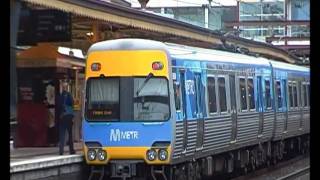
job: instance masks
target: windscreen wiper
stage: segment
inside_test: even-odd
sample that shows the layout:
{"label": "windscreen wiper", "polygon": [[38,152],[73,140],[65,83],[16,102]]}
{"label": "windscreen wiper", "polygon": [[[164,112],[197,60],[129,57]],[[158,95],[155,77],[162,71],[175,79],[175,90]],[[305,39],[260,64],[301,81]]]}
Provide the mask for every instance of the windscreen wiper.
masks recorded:
{"label": "windscreen wiper", "polygon": [[153,73],[150,72],[146,78],[143,83],[139,88],[136,93],[137,96],[139,96],[139,94],[141,91],[145,86],[148,81],[154,76]]}

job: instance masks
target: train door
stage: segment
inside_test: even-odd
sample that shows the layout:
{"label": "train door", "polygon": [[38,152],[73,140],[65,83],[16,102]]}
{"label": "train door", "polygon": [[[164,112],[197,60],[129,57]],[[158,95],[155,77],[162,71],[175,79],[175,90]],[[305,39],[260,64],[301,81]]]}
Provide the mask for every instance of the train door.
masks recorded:
{"label": "train door", "polygon": [[197,126],[197,137],[196,150],[199,151],[203,148],[203,144],[204,128],[204,105],[203,100],[205,99],[201,96],[204,96],[204,89],[201,78],[201,74],[199,73],[195,73],[194,77],[195,81],[195,89],[196,107]]}
{"label": "train door", "polygon": [[236,75],[232,74],[230,75],[229,76],[230,98],[231,117],[232,121],[232,125],[231,142],[236,141],[237,131],[237,114],[236,97],[236,93],[235,88],[236,90],[235,83],[235,76]]}
{"label": "train door", "polygon": [[183,117],[183,148],[184,152],[186,152],[187,144],[188,132],[187,123],[187,119],[186,100],[186,94],[185,89],[186,91],[185,84],[185,70],[180,70],[180,76],[181,92],[182,107]]}

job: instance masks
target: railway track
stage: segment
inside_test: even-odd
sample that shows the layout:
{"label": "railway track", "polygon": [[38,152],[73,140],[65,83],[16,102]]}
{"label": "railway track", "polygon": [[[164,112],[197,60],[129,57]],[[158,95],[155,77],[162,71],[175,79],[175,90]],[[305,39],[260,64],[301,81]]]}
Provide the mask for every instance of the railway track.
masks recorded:
{"label": "railway track", "polygon": [[241,176],[231,179],[234,180],[262,180],[266,179],[273,180],[293,180],[303,176],[309,173],[310,171],[310,164],[309,155],[304,155],[285,161],[281,162],[278,164],[274,166],[257,170],[246,175]]}
{"label": "railway track", "polygon": [[309,173],[310,171],[310,166],[307,166],[307,167],[300,169],[294,172],[282,177],[277,179],[278,180],[293,180],[300,177],[305,175]]}

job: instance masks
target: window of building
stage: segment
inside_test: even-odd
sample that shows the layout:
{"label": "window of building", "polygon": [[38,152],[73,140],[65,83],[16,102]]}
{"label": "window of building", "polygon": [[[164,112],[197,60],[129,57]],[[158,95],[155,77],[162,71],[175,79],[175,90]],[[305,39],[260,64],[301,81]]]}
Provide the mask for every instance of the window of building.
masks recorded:
{"label": "window of building", "polygon": [[248,91],[249,107],[251,109],[255,109],[255,101],[254,92],[254,88],[253,79],[248,79],[247,84]]}
{"label": "window of building", "polygon": [[298,99],[297,95],[298,97],[297,90],[297,84],[295,83],[292,84],[293,92],[291,93],[293,93],[294,107],[298,107]]}
{"label": "window of building", "polygon": [[214,30],[219,30],[225,27],[223,22],[231,21],[235,21],[238,20],[236,16],[237,9],[235,6],[231,6],[229,7],[216,7],[218,8],[212,7],[212,10],[209,10],[208,13],[208,28]]}
{"label": "window of building", "polygon": [[262,13],[261,12],[261,8],[260,3],[256,2],[251,2],[253,3],[240,3],[239,5],[239,9],[240,21],[247,20],[259,20],[259,18],[258,14]]}
{"label": "window of building", "polygon": [[219,77],[218,80],[219,97],[220,112],[226,112],[227,110],[226,92],[225,82],[225,78],[223,77]]}
{"label": "window of building", "polygon": [[180,93],[181,95],[181,90],[179,82],[175,81],[174,80],[173,87],[174,91],[175,105],[176,110],[179,111],[181,110],[181,98]]}
{"label": "window of building", "polygon": [[270,80],[265,80],[265,99],[266,97],[265,103],[265,107],[267,108],[271,108],[272,104],[271,103],[271,91],[270,84]]}
{"label": "window of building", "polygon": [[283,36],[285,33],[285,27],[283,26],[274,27],[260,26],[242,26],[239,28],[243,31],[240,34],[240,36],[248,39],[253,39],[257,41],[260,41],[265,42],[266,38],[266,37],[273,36]]}
{"label": "window of building", "polygon": [[[274,21],[285,20],[285,0],[279,0],[277,1],[270,1],[240,2],[239,7],[239,21]],[[276,26],[270,27],[272,26],[240,26],[241,31],[240,36],[248,39],[252,39],[258,41],[265,42],[266,37],[273,36],[281,36],[285,35],[285,26],[280,26],[276,27]]]}
{"label": "window of building", "polygon": [[[291,0],[291,20],[298,20],[309,21],[310,19],[310,0]],[[288,26],[289,33],[290,33],[292,37],[309,37],[310,35],[310,26],[302,25],[291,25],[293,26]]]}
{"label": "window of building", "polygon": [[271,30],[268,26],[268,29],[265,35],[266,36],[273,36],[271,35],[277,36],[281,36],[285,35],[285,27],[283,26],[280,26],[276,27],[272,27]]}
{"label": "window of building", "polygon": [[309,37],[310,35],[310,27],[309,27],[305,25],[291,25],[293,26],[288,26],[288,29],[292,37]]}
{"label": "window of building", "polygon": [[250,21],[254,20],[258,21],[273,20],[283,20],[284,18],[284,8],[285,4],[284,0],[280,0],[276,1],[270,1],[250,2],[240,2],[239,7],[239,13],[240,21]]}
{"label": "window of building", "polygon": [[291,19],[294,20],[310,20],[310,0],[291,0]]}
{"label": "window of building", "polygon": [[281,86],[280,81],[276,81],[276,85],[277,99],[278,109],[282,108],[282,101]]}
{"label": "window of building", "polygon": [[246,83],[244,78],[240,78],[239,81],[240,98],[240,104],[241,110],[246,110],[247,108],[247,98],[246,87]]}
{"label": "window of building", "polygon": [[198,26],[203,27],[205,27],[205,13],[204,8],[200,7],[192,7],[184,8],[171,7],[167,8],[164,8],[164,10],[165,14],[169,15],[173,15],[173,18],[180,21]]}
{"label": "window of building", "polygon": [[262,12],[261,16],[262,20],[283,20],[284,18],[284,1],[276,1],[274,2],[263,2],[262,5]]}
{"label": "window of building", "polygon": [[257,37],[261,37],[262,35],[262,30],[260,26],[241,26],[240,29],[241,27],[242,31],[240,35],[242,36],[240,37],[248,38],[252,38],[256,39]]}
{"label": "window of building", "polygon": [[208,84],[207,88],[208,94],[208,99],[209,113],[213,113],[217,112],[216,96],[215,87],[215,78],[213,77],[208,77],[207,80]]}

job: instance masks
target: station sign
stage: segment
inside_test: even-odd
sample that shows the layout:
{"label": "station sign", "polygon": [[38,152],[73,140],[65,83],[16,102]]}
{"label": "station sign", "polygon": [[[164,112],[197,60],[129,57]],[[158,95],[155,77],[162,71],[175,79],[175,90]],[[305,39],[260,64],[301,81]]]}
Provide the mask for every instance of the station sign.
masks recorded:
{"label": "station sign", "polygon": [[21,9],[18,34],[18,38],[17,45],[23,46],[24,45],[35,45],[40,42],[66,42],[71,41],[71,15],[72,14],[57,10],[39,10],[25,9]]}

